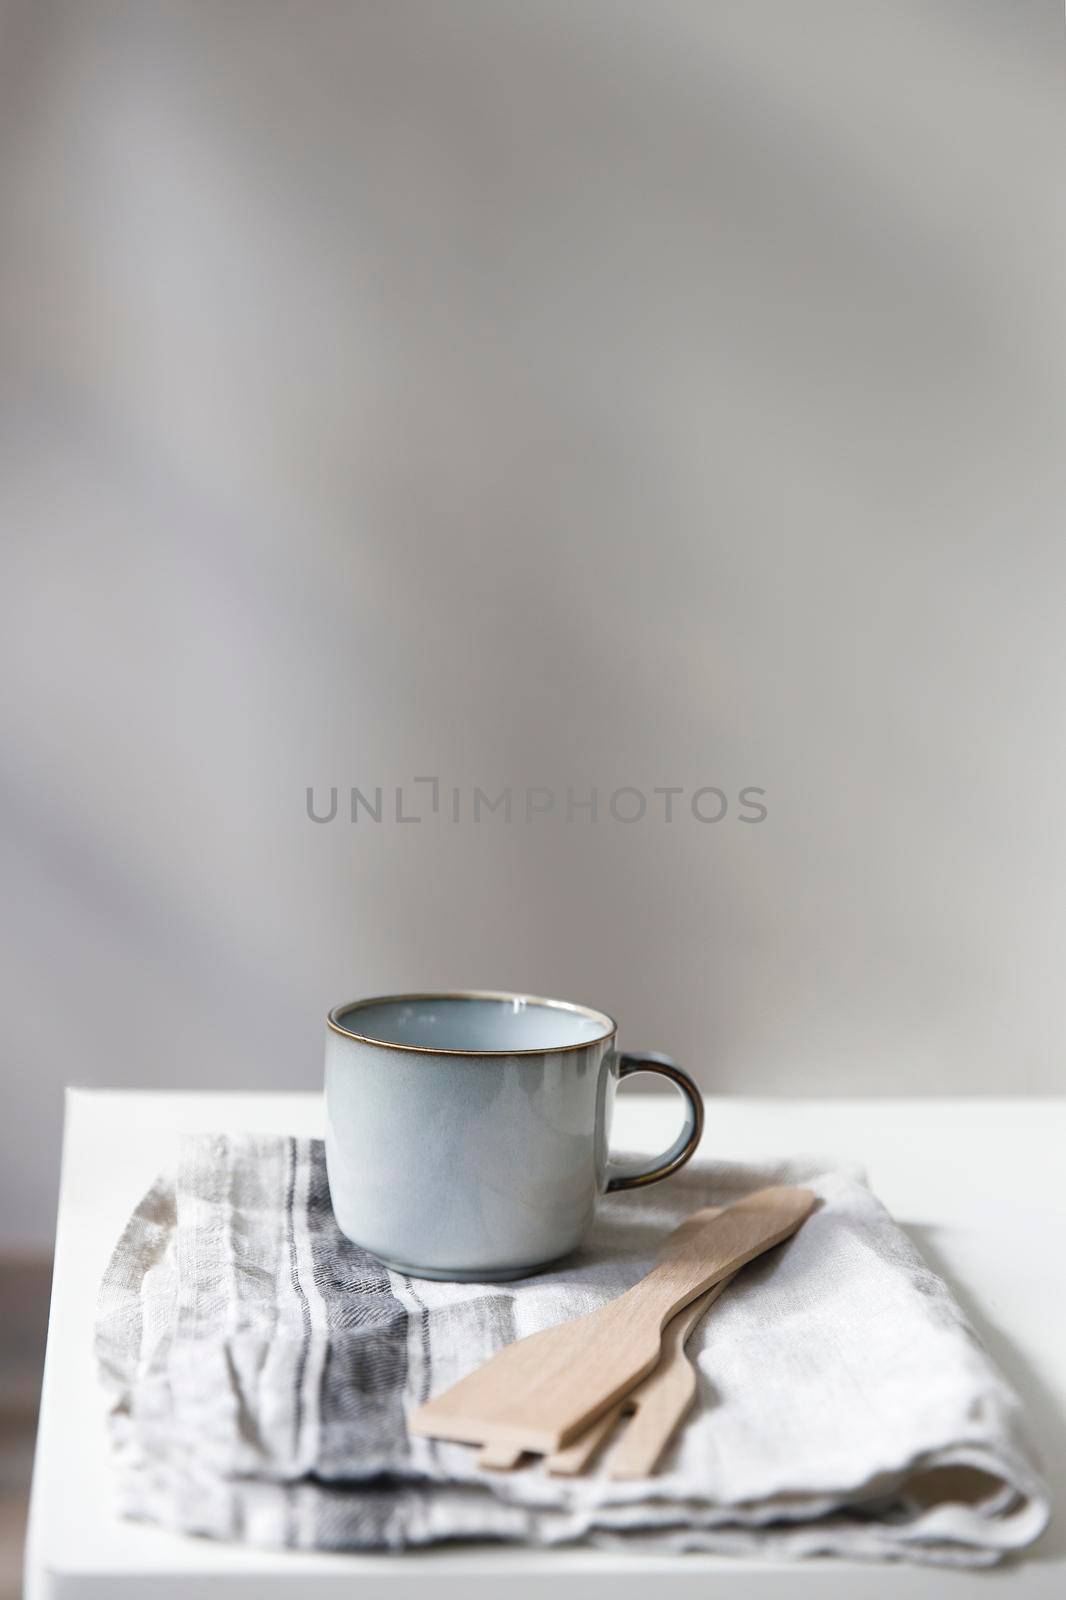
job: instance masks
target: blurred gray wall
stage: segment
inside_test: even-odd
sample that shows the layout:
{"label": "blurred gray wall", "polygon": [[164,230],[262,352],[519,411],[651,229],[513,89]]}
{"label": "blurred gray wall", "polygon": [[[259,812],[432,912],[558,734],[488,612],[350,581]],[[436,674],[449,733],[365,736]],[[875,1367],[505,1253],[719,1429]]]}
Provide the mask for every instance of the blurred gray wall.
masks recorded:
{"label": "blurred gray wall", "polygon": [[[518,987],[586,1000],[620,1014],[629,1044],[674,1052],[713,1090],[845,1094],[1049,1091],[1066,1085],[1063,539],[1063,27],[1059,0],[359,0],[349,3],[16,1],[0,9],[0,481],[4,937],[0,1029],[7,1108],[0,1128],[3,1238],[30,1245],[51,1233],[62,1084],[312,1087],[319,1081],[323,1011],[352,995],[428,985]],[[655,811],[639,822],[538,819],[312,824],[304,789],[390,786],[432,773],[447,787],[590,789],[720,786],[734,807],[719,825]],[[734,797],[745,784],[766,789],[766,821],[740,823]]]}

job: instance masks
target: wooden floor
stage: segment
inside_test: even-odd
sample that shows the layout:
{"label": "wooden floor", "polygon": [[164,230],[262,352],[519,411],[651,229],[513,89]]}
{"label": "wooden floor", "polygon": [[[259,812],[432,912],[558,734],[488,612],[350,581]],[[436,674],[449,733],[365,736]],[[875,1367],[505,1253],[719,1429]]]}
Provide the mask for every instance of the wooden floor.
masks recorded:
{"label": "wooden floor", "polygon": [[43,1358],[51,1277],[51,1262],[37,1258],[0,1257],[0,1496],[0,1600],[18,1600],[22,1593],[21,1562]]}

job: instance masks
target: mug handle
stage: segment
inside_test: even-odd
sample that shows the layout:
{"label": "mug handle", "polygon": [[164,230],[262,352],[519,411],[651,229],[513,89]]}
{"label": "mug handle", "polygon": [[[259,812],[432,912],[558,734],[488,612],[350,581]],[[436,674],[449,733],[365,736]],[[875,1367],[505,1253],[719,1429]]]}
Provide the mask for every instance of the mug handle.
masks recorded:
{"label": "mug handle", "polygon": [[621,1053],[618,1058],[617,1071],[619,1080],[640,1071],[662,1075],[676,1085],[686,1102],[685,1123],[677,1140],[652,1166],[618,1174],[607,1181],[606,1193],[646,1185],[665,1178],[685,1165],[695,1151],[703,1132],[704,1108],[701,1093],[693,1080],[685,1070],[665,1054],[651,1053]]}

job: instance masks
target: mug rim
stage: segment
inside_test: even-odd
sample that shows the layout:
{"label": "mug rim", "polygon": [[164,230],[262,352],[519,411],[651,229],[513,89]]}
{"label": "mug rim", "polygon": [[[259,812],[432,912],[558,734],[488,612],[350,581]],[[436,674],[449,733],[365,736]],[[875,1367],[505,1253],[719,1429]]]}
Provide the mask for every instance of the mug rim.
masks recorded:
{"label": "mug rim", "polygon": [[[567,1053],[610,1041],[617,1034],[617,1022],[607,1014],[578,1003],[508,991],[461,990],[457,991],[432,991],[364,997],[335,1006],[327,1013],[327,1027],[340,1036],[381,1048],[416,1054],[497,1058]],[[478,1000],[515,1001],[578,1014],[604,1025],[606,1031],[594,1038],[561,1045],[506,1050],[469,1048],[465,1049],[418,1045],[374,1038],[354,1031],[340,1023],[340,1016],[364,1007],[386,1003],[409,1002],[422,1000]]]}

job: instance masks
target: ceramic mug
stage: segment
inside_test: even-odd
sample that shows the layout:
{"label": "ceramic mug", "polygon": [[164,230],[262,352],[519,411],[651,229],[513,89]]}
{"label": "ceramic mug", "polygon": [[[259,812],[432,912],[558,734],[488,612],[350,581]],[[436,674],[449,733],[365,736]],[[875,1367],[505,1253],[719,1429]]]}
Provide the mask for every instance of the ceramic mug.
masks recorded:
{"label": "ceramic mug", "polygon": [[[616,1024],[609,1016],[583,1006],[519,994],[472,991],[368,998],[337,1007],[328,1016],[325,1077],[327,1170],[335,1217],[343,1233],[397,1271],[424,1278],[479,1280],[523,1276],[572,1251],[590,1225],[599,1194],[656,1182],[680,1168],[694,1152],[703,1128],[701,1093],[685,1071],[663,1055],[621,1053],[615,1048]],[[609,1157],[608,1140],[616,1085],[637,1071],[661,1074],[679,1089],[686,1103],[685,1125],[673,1147],[647,1165],[622,1169]]]}

